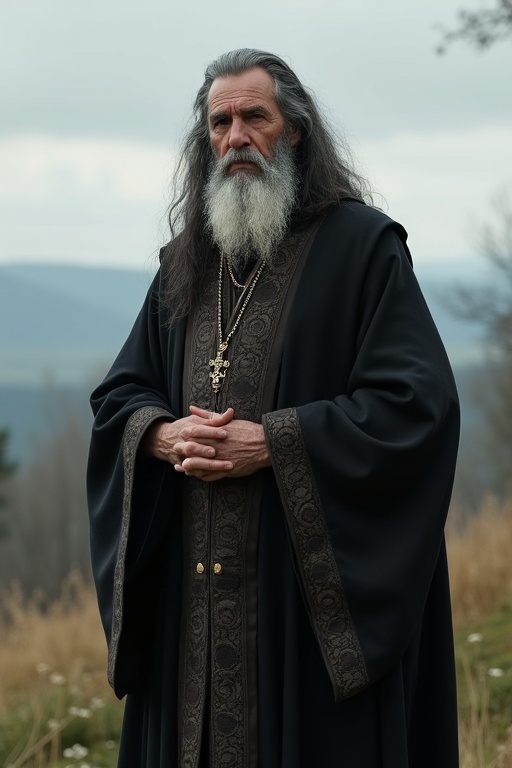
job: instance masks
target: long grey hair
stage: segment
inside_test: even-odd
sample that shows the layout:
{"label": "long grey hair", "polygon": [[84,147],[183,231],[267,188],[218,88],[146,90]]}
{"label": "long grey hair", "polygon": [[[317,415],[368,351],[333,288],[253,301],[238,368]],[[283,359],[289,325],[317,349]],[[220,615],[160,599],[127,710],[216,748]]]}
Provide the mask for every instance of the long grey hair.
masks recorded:
{"label": "long grey hair", "polygon": [[255,67],[262,67],[272,76],[275,86],[275,97],[288,129],[300,128],[300,140],[294,149],[299,179],[296,208],[293,213],[292,226],[301,227],[330,210],[342,200],[348,198],[371,201],[367,183],[353,168],[348,149],[343,147],[343,158],[339,148],[341,143],[321,116],[314,99],[287,64],[276,55],[252,49],[239,49],[222,55],[207,67],[204,81],[197,94],[194,105],[194,124],[185,139],[175,178],[176,198],[170,207],[168,217],[172,240],[164,253],[163,264],[165,284],[164,298],[171,323],[187,315],[192,308],[199,292],[214,249],[205,222],[204,188],[209,176],[212,158],[208,124],[207,101],[210,88],[215,78],[240,74]]}

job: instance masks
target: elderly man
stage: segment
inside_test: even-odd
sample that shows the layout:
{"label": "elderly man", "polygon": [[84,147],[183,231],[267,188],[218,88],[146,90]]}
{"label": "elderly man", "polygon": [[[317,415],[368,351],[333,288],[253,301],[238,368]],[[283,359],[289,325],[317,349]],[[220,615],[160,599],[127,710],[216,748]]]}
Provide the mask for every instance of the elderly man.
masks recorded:
{"label": "elderly man", "polygon": [[412,271],[404,228],[365,202],[365,184],[342,157],[312,98],[286,64],[276,56],[246,48],[223,55],[209,67],[195,103],[196,121],[185,143],[180,171],[181,195],[170,211],[172,241],[161,251],[161,266],[125,346],[91,400],[96,417],[88,473],[93,566],[109,650],[109,679],[119,697],[127,696],[119,765],[152,768],[211,766],[218,768],[455,768],[457,761],[456,717],[450,611],[443,529],[452,486],[459,426],[456,390],[445,353]]}

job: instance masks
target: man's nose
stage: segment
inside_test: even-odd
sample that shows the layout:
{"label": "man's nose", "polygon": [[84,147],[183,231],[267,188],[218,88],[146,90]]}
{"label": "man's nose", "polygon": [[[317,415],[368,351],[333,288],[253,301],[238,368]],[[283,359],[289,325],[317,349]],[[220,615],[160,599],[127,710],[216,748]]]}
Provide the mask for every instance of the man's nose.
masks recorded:
{"label": "man's nose", "polygon": [[251,140],[247,128],[243,120],[235,118],[231,124],[229,138],[229,144],[230,148],[240,148],[250,146]]}

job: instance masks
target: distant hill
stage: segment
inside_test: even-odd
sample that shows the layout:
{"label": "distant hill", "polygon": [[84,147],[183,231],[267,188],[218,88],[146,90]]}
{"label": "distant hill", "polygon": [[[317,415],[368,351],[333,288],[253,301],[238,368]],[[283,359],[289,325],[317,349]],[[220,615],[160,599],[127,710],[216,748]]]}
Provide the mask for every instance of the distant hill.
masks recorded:
{"label": "distant hill", "polygon": [[[153,275],[142,270],[124,270],[52,265],[22,265],[0,265],[0,383],[37,386],[50,371],[55,379],[68,383],[81,383],[87,370],[93,370],[96,362],[110,359],[124,341],[139,310]],[[416,271],[428,302],[454,366],[475,363],[482,355],[477,330],[453,318],[443,305],[441,295],[447,293],[451,279],[443,265],[430,266]],[[480,274],[466,271],[465,279],[476,284]]]}
{"label": "distant hill", "polygon": [[0,266],[0,385],[39,387],[50,375],[54,381],[68,385],[79,385],[103,363],[111,360],[124,341],[143,301],[153,275],[141,271],[47,265]]}
{"label": "distant hill", "polygon": [[[29,455],[35,434],[46,433],[44,403],[56,395],[44,394],[53,391],[88,418],[87,394],[103,375],[124,341],[142,304],[153,275],[150,271],[55,265],[21,264],[17,265],[0,265],[0,426],[9,426],[12,436],[11,447],[16,457],[24,459]],[[439,298],[447,292],[454,273],[446,269],[445,265],[430,265],[417,273],[425,295],[463,389],[467,370],[482,359],[482,346],[476,329],[454,319]],[[476,284],[480,277],[478,272],[465,269],[465,279]]]}
{"label": "distant hill", "polygon": [[117,345],[124,336],[144,298],[152,276],[142,271],[76,267],[51,265],[9,265],[0,267],[0,347],[41,346],[51,349],[70,346],[89,347]]}

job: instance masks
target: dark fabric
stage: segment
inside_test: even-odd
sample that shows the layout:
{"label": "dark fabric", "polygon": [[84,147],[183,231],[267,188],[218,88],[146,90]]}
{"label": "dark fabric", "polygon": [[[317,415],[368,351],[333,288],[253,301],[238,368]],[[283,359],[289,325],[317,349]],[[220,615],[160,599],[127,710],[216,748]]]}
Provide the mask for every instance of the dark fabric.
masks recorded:
{"label": "dark fabric", "polygon": [[[262,472],[263,492],[260,514],[257,585],[258,749],[260,768],[455,768],[458,764],[452,640],[443,527],[450,496],[458,437],[458,405],[452,375],[441,343],[412,272],[404,230],[381,213],[355,202],[346,202],[323,222],[313,243],[288,316],[273,410],[264,416],[275,467]],[[158,299],[159,275],[128,340],[106,378],[92,397],[95,419],[88,475],[93,566],[107,639],[112,646],[112,610],[122,621],[112,665],[112,681],[119,697],[128,693],[119,765],[123,767],[171,768],[178,765],[177,728],[182,569],[181,494],[186,479],[156,460],[136,460],[133,471],[133,494],[127,499],[123,440],[129,419],[141,412],[141,435],[147,419],[181,417],[185,323],[168,332]],[[366,682],[357,694],[344,699],[342,655],[329,656],[329,638],[321,628],[322,583],[331,588],[331,572],[310,566],[304,523],[308,519],[296,499],[307,478],[317,515],[321,515],[326,542],[321,543],[335,569],[336,590],[347,611],[347,629],[330,624],[328,630],[356,638],[355,655],[360,651]],[[125,536],[124,568],[116,563]],[[301,456],[295,483],[293,460]],[[290,434],[299,436],[292,446],[286,442]]]}

